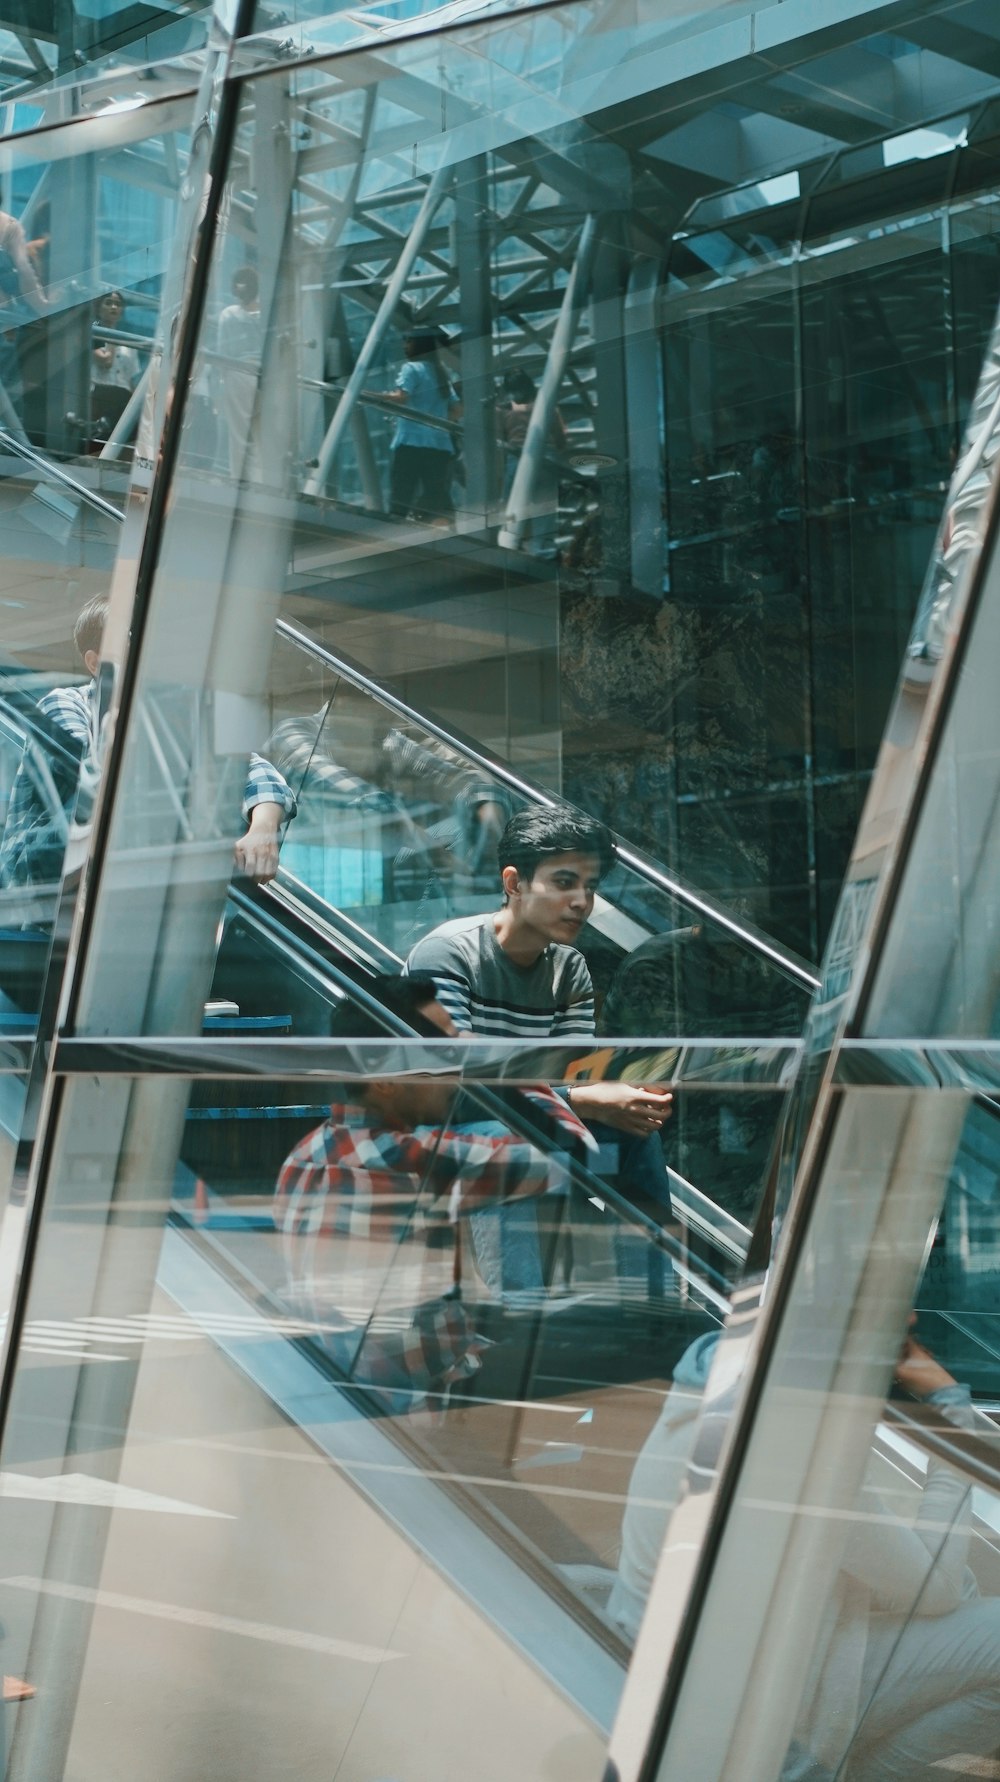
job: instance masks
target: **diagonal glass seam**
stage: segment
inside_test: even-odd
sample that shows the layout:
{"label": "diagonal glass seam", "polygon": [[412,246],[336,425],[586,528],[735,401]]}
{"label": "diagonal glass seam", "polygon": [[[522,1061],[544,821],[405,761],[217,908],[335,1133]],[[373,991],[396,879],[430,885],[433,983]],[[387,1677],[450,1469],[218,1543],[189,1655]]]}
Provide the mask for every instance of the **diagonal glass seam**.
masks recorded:
{"label": "diagonal glass seam", "polygon": [[[1000,322],[997,318],[939,527],[900,680],[828,944],[821,985],[807,1020],[803,1051],[770,1175],[778,1202],[766,1195],[759,1222],[780,1234],[767,1277],[745,1283],[746,1318],[730,1319],[712,1366],[703,1401],[710,1404],[726,1380],[729,1396],[723,1446],[700,1509],[699,1533],[681,1597],[662,1571],[651,1595],[632,1670],[640,1675],[652,1659],[643,1646],[653,1637],[671,1656],[664,1685],[654,1706],[633,1699],[629,1682],[610,1751],[622,1782],[638,1782],[638,1774],[671,1776],[672,1732],[677,1724],[682,1751],[690,1688],[706,1658],[698,1636],[712,1595],[745,1464],[751,1455],[770,1365],[779,1352],[801,1275],[813,1218],[823,1208],[829,1151],[844,1104],[835,1080],[839,1051],[873,983],[922,805],[927,793],[993,552],[1000,518]],[[915,1124],[912,1098],[900,1112],[898,1088],[892,1106],[903,1131]],[[882,1184],[880,1212],[889,1204],[887,1230],[892,1231],[892,1172]],[[760,1648],[777,1634],[763,1609],[758,1617]],[[647,1747],[642,1752],[629,1716],[642,1712]],[[743,1654],[741,1676],[748,1686],[755,1659]],[[916,1195],[906,1211],[910,1226],[921,1217]],[[753,1770],[756,1756],[745,1746],[743,1758]],[[774,1733],[758,1728],[765,1750]],[[801,1149],[796,1153],[793,1134],[802,1133]]]}

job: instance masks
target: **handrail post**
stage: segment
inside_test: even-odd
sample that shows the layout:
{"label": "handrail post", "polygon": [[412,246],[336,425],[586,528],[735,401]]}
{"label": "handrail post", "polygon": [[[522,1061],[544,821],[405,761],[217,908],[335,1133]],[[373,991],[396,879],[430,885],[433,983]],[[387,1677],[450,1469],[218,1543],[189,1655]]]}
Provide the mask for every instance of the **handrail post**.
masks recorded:
{"label": "handrail post", "polygon": [[147,363],[125,407],[98,455],[99,459],[115,460],[119,457],[122,447],[129,440],[136,429],[149,382],[151,363]]}
{"label": "handrail post", "polygon": [[508,501],[504,524],[496,540],[501,548],[518,549],[531,515],[531,504],[540,465],[546,453],[559,388],[572,345],[580,309],[589,281],[597,240],[597,218],[591,215],[586,218],[552,338],[544,371],[534,402]]}

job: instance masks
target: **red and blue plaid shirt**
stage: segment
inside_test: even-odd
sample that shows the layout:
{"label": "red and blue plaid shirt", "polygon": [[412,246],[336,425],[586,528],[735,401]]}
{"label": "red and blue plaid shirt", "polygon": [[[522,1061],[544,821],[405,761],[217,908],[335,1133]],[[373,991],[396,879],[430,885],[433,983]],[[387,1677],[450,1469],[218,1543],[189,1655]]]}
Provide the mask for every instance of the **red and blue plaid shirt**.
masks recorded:
{"label": "red and blue plaid shirt", "polygon": [[[529,1143],[493,1119],[452,1117],[452,1124],[402,1130],[379,1125],[367,1107],[334,1105],[328,1119],[298,1142],[279,1172],[274,1205],[275,1224],[284,1235],[293,1297],[315,1322],[317,1339],[328,1347],[345,1375],[363,1386],[385,1389],[411,1403],[475,1372],[486,1342],[475,1330],[474,1309],[463,1304],[452,1278],[454,1250],[427,1246],[428,1229],[444,1227],[490,1203],[564,1189],[567,1180],[565,1154]],[[565,1137],[567,1151],[590,1140],[585,1129],[566,1104],[547,1088],[523,1092]],[[394,1246],[391,1262],[372,1280],[367,1240],[386,1240]]]}
{"label": "red and blue plaid shirt", "polygon": [[[275,1204],[276,1223],[287,1236],[321,1233],[400,1240],[408,1235],[416,1214],[439,1223],[443,1216],[451,1221],[490,1202],[539,1194],[566,1184],[565,1167],[558,1152],[548,1153],[505,1128],[499,1121],[476,1117],[470,1103],[470,1116],[446,1127],[420,1126],[404,1131],[377,1125],[370,1110],[357,1105],[333,1106],[329,1118],[296,1145],[279,1172]],[[592,1143],[586,1129],[563,1099],[543,1087],[523,1092],[564,1133],[567,1147]]]}

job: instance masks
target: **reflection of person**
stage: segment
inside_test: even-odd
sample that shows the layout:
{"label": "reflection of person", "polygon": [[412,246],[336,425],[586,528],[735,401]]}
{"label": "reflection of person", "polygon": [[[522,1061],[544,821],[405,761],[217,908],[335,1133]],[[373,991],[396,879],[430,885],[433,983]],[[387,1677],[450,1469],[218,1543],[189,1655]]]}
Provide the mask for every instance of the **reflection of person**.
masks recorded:
{"label": "reflection of person", "polygon": [[[405,968],[431,974],[440,998],[460,1031],[531,1040],[592,1038],[595,1032],[594,992],[586,960],[573,944],[592,911],[597,885],[614,860],[614,844],[604,825],[560,811],[527,809],[512,817],[497,848],[505,903],[499,911],[445,922],[412,949]],[[671,1093],[616,1082],[573,1084],[566,1096],[575,1113],[615,1145],[617,1171],[624,1181],[669,1205],[669,1191],[657,1135],[671,1109]],[[524,1215],[482,1215],[475,1227],[477,1257],[488,1285],[504,1289],[537,1291],[542,1285],[541,1262],[529,1208]]]}
{"label": "reflection of person", "polygon": [[[782,1772],[782,1782],[831,1782],[849,1759],[850,1782],[914,1782],[940,1774],[936,1766],[961,1753],[985,1756],[997,1750],[1000,1707],[1000,1598],[983,1599],[968,1564],[972,1511],[969,1482],[945,1463],[930,1457],[916,1515],[905,1520],[883,1491],[893,1491],[894,1475],[873,1455],[849,1529],[840,1573],[821,1630],[793,1746]],[[664,1406],[634,1466],[623,1524],[621,1557],[607,1612],[633,1640],[638,1631],[672,1509],[681,1495],[717,1335],[700,1337],[680,1360]],[[957,1384],[920,1343],[909,1339],[895,1371],[895,1382],[958,1428],[976,1428],[967,1388]]]}
{"label": "reflection of person", "polygon": [[[558,1158],[517,1137],[465,1098],[455,1077],[408,1074],[345,1086],[326,1121],[297,1144],[279,1173],[273,1216],[284,1236],[294,1302],[316,1320],[325,1346],[340,1369],[359,1383],[385,1389],[390,1410],[408,1410],[428,1392],[439,1392],[476,1371],[484,1345],[460,1296],[457,1222],[475,1208],[563,1188],[566,1174]],[[445,1033],[453,1029],[430,980],[419,976],[382,984],[383,1001],[411,1020],[415,1012]],[[374,1244],[389,1245],[402,1295],[411,1295],[415,1261],[419,1261],[421,1304],[396,1305],[378,1268],[378,1308],[370,1312],[357,1306],[367,1263],[370,1280]],[[551,1096],[548,1111],[561,1121],[569,1144],[581,1133],[575,1118]],[[396,1263],[397,1245],[408,1242],[412,1259]]]}
{"label": "reflection of person", "polygon": [[218,320],[217,343],[220,357],[226,361],[221,370],[222,406],[228,432],[230,469],[234,478],[242,473],[246,462],[250,475],[259,476],[256,445],[251,435],[261,346],[261,321],[258,274],[252,266],[244,265],[234,273],[231,286],[235,302],[222,310]]}
{"label": "reflection of person", "polygon": [[[799,1746],[822,1761],[839,1765],[846,1726],[854,1734],[850,1759],[851,1782],[910,1782],[939,1773],[934,1766],[961,1753],[983,1756],[996,1751],[1000,1710],[1000,1599],[982,1599],[968,1562],[972,1525],[970,1482],[944,1463],[930,1457],[917,1514],[908,1527],[900,1521],[896,1506],[882,1498],[874,1466],[865,1481],[861,1506],[867,1513],[853,1524],[832,1606],[831,1627],[825,1652],[821,1648],[798,1737]],[[967,1387],[958,1385],[922,1345],[910,1338],[895,1371],[895,1382],[958,1428],[976,1427]],[[839,1687],[854,1680],[853,1702]]]}
{"label": "reflection of person", "polygon": [[[546,452],[536,469],[529,517],[522,538],[522,548],[534,555],[550,557],[555,555],[558,493],[558,472],[549,453],[566,451],[567,431],[559,410],[554,408],[546,440]],[[531,377],[522,369],[516,369],[505,376],[504,386],[509,399],[508,405],[498,410],[497,425],[504,456],[503,496],[505,508],[510,495],[535,403],[536,391]]]}
{"label": "reflection of person", "polygon": [[[80,611],[73,637],[90,682],[50,690],[39,702],[39,712],[63,732],[82,765],[95,768],[99,749],[96,677],[108,607],[107,596],[97,596]],[[237,868],[256,882],[268,882],[277,872],[279,835],[282,824],[295,815],[296,801],[280,772],[257,754],[251,756],[242,806],[248,829],[234,846]],[[22,763],[12,790],[0,851],[0,885],[25,885],[51,882],[53,875],[53,815],[43,807],[38,784]],[[76,779],[68,790],[66,815],[71,817],[77,789]],[[58,877],[60,854],[55,855],[55,872]]]}
{"label": "reflection of person", "polygon": [[628,1489],[618,1570],[607,1606],[608,1615],[632,1641],[636,1639],[672,1510],[680,1499],[696,1433],[698,1415],[711,1364],[718,1342],[718,1333],[713,1331],[695,1339],[675,1365],[672,1383],[662,1409],[635,1462]]}
{"label": "reflection of person", "polygon": [[[135,348],[123,344],[97,339],[94,344],[92,381],[93,385],[103,385],[131,392],[138,380],[140,369],[139,357]],[[101,328],[120,331],[124,312],[124,301],[121,293],[116,290],[103,294],[96,307],[95,321]]]}
{"label": "reflection of person", "polygon": [[[419,517],[444,518],[452,512],[450,488],[454,457],[451,433],[445,428],[432,426],[426,421],[404,415],[397,421],[392,440],[391,479],[391,507],[394,514],[404,517],[412,511]],[[459,412],[452,385],[438,352],[441,337],[435,331],[409,333],[404,340],[405,362],[399,372],[395,389],[386,398],[438,420],[456,419]]]}
{"label": "reflection of person", "polygon": [[[128,345],[95,337],[92,349],[90,401],[91,437],[95,444],[106,441],[125,413],[129,398],[139,379],[141,367],[137,350]],[[94,317],[95,327],[112,330],[121,329],[124,310],[124,301],[121,293],[116,290],[104,294],[95,307]]]}
{"label": "reflection of person", "polygon": [[[329,848],[327,829],[344,839],[352,822],[373,814],[382,852],[382,902],[413,904],[413,920],[406,923],[407,943],[429,925],[428,908],[440,917],[453,908],[468,908],[467,899],[495,886],[495,845],[510,812],[508,795],[484,773],[476,773],[461,756],[438,739],[392,727],[383,739],[376,758],[366,764],[374,777],[364,780],[333,755],[335,723],[334,709],[326,706],[316,713],[282,720],[271,733],[266,750],[293,787],[302,804],[293,850],[303,863],[303,877],[319,871],[334,900],[345,896],[344,884],[337,892],[336,860]],[[324,855],[307,865],[301,851],[312,845]]]}
{"label": "reflection of person", "polygon": [[399,797],[402,784],[413,787],[420,823],[426,823],[424,812],[430,799],[449,810],[447,815],[435,816],[419,837],[399,850],[393,863],[393,885],[396,893],[428,900],[438,895],[449,899],[493,891],[495,884],[495,853],[499,838],[511,813],[509,794],[486,774],[475,772],[464,758],[437,738],[410,734],[395,727],[384,737],[382,756],[389,782]]}
{"label": "reflection of person", "polygon": [[18,412],[22,394],[20,363],[15,330],[10,324],[24,319],[24,307],[41,314],[48,306],[48,301],[40,283],[29,251],[24,229],[19,221],[5,211],[0,210],[0,425],[23,443],[28,443]]}
{"label": "reflection of person", "polygon": [[48,301],[42,288],[32,261],[23,227],[12,215],[0,209],[0,300],[5,306],[22,300],[38,314],[48,308]]}

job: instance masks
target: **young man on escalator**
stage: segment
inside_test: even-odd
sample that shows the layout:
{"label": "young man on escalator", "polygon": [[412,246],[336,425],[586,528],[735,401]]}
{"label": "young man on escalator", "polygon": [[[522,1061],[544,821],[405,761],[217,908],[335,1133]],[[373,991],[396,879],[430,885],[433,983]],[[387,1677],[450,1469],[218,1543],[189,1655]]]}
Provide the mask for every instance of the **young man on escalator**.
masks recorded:
{"label": "young man on escalator", "polygon": [[[576,943],[593,909],[597,886],[615,862],[614,842],[605,826],[591,819],[551,808],[519,811],[507,824],[497,850],[504,901],[501,910],[445,922],[412,948],[404,969],[431,975],[440,1001],[460,1032],[532,1041],[592,1039],[595,1033],[594,989],[586,962]],[[564,1093],[570,1107],[611,1153],[611,1170],[624,1193],[631,1186],[668,1208],[669,1192],[658,1135],[671,1110],[671,1092],[616,1082],[574,1084]],[[476,1219],[474,1227],[478,1263],[489,1284],[502,1292],[538,1291],[542,1286],[541,1261],[530,1207],[523,1211],[499,1209]]]}

